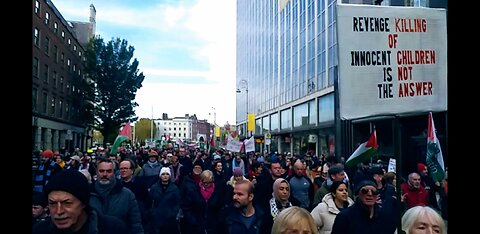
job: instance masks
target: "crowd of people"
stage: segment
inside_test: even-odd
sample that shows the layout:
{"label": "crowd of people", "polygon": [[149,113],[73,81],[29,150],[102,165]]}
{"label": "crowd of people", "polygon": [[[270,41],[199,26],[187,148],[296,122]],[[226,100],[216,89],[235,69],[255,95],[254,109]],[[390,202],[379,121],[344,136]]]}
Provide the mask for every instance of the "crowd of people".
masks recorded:
{"label": "crowd of people", "polygon": [[[345,168],[342,161],[333,156],[317,156],[310,152],[304,155],[293,155],[289,153],[234,153],[221,149],[208,153],[203,149],[178,147],[164,148],[141,148],[135,149],[120,149],[118,154],[111,155],[108,150],[82,152],[78,149],[68,155],[46,149],[40,152],[41,161],[32,173],[32,229],[33,233],[88,233],[171,234],[209,234],[238,233],[275,234],[279,233],[388,234],[397,233],[397,228],[408,234],[433,233],[447,234],[447,191],[446,181],[433,181],[425,164],[419,162],[416,171],[410,173],[407,179],[397,178],[394,172],[388,172],[385,167],[362,163],[356,168]],[[397,193],[397,187],[401,188],[401,192]]]}

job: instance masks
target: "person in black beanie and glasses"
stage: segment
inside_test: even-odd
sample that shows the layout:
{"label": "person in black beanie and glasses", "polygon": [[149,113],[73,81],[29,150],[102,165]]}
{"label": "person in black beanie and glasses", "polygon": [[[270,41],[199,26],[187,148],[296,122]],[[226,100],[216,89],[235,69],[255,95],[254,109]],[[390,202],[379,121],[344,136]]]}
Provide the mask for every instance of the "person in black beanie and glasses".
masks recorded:
{"label": "person in black beanie and glasses", "polygon": [[51,218],[40,222],[33,226],[32,231],[33,234],[53,233],[64,233],[101,234],[111,234],[126,233],[127,228],[124,223],[117,218],[99,214],[96,210],[89,208],[90,193],[88,181],[84,175],[78,171],[62,171],[49,180],[45,188],[43,193],[49,209]]}
{"label": "person in black beanie and glasses", "polygon": [[377,201],[377,197],[379,196],[379,191],[376,184],[373,180],[362,180],[355,186],[355,194],[357,195],[355,204],[343,210],[337,215],[333,225],[331,234],[391,234],[395,232],[397,219],[398,220],[397,214],[390,212],[386,212]]}

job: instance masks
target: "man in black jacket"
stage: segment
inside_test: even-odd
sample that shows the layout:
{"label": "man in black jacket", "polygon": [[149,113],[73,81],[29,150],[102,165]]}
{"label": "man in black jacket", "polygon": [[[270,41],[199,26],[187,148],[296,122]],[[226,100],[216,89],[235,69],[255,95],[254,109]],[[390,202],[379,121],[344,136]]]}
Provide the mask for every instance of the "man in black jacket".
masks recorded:
{"label": "man in black jacket", "polygon": [[102,215],[89,207],[89,201],[90,197],[89,190],[89,185],[85,176],[80,171],[63,171],[53,177],[45,187],[44,194],[47,200],[51,218],[40,222],[33,226],[32,234],[57,233],[78,233],[95,234],[126,233],[126,225],[118,219],[114,217]]}

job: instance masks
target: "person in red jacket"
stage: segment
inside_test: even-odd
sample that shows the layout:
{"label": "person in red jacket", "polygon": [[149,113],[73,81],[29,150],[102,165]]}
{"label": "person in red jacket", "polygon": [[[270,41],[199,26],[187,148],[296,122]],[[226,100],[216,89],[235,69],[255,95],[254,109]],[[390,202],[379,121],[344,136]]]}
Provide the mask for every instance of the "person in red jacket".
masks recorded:
{"label": "person in red jacket", "polygon": [[407,209],[416,206],[427,206],[428,204],[428,192],[421,183],[421,178],[419,174],[415,172],[409,174],[408,178],[408,182],[402,182],[401,187],[404,199],[405,204]]}

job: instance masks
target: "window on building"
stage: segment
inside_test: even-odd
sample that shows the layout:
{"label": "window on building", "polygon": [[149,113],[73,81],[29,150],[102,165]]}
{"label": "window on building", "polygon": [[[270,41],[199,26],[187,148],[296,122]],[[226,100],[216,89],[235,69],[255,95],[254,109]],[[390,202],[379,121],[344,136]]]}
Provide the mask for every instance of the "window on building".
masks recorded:
{"label": "window on building", "polygon": [[33,59],[33,68],[32,73],[34,77],[38,78],[39,74],[39,59],[35,57]]}
{"label": "window on building", "polygon": [[57,72],[55,71],[53,71],[52,76],[52,81],[54,88],[57,88]]}
{"label": "window on building", "polygon": [[69,119],[69,110],[70,112],[69,104],[67,101],[65,104],[65,118],[68,119]]}
{"label": "window on building", "polygon": [[184,131],[186,131],[186,127],[184,127]]}
{"label": "window on building", "polygon": [[171,128],[169,128],[169,131],[171,131]]}
{"label": "window on building", "polygon": [[67,93],[70,93],[70,82],[68,82],[67,81],[66,86]]}
{"label": "window on building", "polygon": [[45,14],[45,23],[48,27],[49,26],[50,20],[50,15],[47,11]]}
{"label": "window on building", "polygon": [[45,46],[44,50],[45,48],[45,52],[48,56],[49,55],[50,41],[48,37],[45,37],[45,43],[44,48]]}
{"label": "window on building", "polygon": [[65,31],[62,31],[61,36],[64,41],[65,38]]}
{"label": "window on building", "polygon": [[78,69],[78,76],[82,77],[81,76],[82,74],[81,73],[81,69]]}
{"label": "window on building", "polygon": [[51,103],[50,114],[51,116],[55,116],[55,112],[56,98],[54,97],[51,98]]}
{"label": "window on building", "polygon": [[35,2],[35,11],[34,9],[35,14],[39,15],[40,13],[40,2],[37,0]]}
{"label": "window on building", "polygon": [[58,23],[56,22],[54,22],[54,33],[57,34],[58,34]]}
{"label": "window on building", "polygon": [[165,127],[164,129],[165,133],[167,130]]}
{"label": "window on building", "polygon": [[75,85],[72,85],[72,91],[75,92],[76,88],[75,90]]}
{"label": "window on building", "polygon": [[175,126],[174,131],[176,131],[176,127]]}
{"label": "window on building", "polygon": [[60,91],[63,91],[64,81],[64,77],[62,76],[61,75],[60,80],[59,87]]}
{"label": "window on building", "polygon": [[54,44],[53,51],[53,55],[55,63],[58,63],[58,47],[55,45]]}
{"label": "window on building", "polygon": [[44,82],[48,83],[49,81],[48,82],[49,74],[49,67],[46,63],[44,66],[44,72],[43,74]]}
{"label": "window on building", "polygon": [[65,55],[62,51],[60,58],[60,61],[62,65],[63,68],[65,61]]}
{"label": "window on building", "polygon": [[173,133],[173,136],[176,137],[176,133]]}
{"label": "window on building", "polygon": [[40,29],[36,28],[34,30],[34,42],[35,46],[40,47],[40,39],[39,30]]}
{"label": "window on building", "polygon": [[48,97],[46,92],[43,93],[43,98],[42,113],[45,113],[46,115],[48,104]]}
{"label": "window on building", "polygon": [[58,117],[62,118],[63,116],[63,101],[61,100],[59,100],[59,109],[58,114],[59,116]]}
{"label": "window on building", "polygon": [[33,87],[35,88],[32,88],[32,110],[36,110],[37,108],[37,98],[38,92],[37,88]]}
{"label": "window on building", "polygon": [[186,133],[185,134],[184,132],[183,137],[186,137]]}
{"label": "window on building", "polygon": [[79,51],[78,54],[79,57],[83,56],[82,55],[82,51]]}
{"label": "window on building", "polygon": [[73,72],[77,71],[76,70],[76,64],[74,64],[73,67]]}
{"label": "window on building", "polygon": [[68,42],[69,47],[71,44],[71,39],[69,37]]}
{"label": "window on building", "polygon": [[71,60],[69,59],[67,59],[67,66],[69,72],[71,68],[70,66],[71,64]]}
{"label": "window on building", "polygon": [[76,52],[77,48],[77,46],[75,44],[73,47],[74,52]]}

